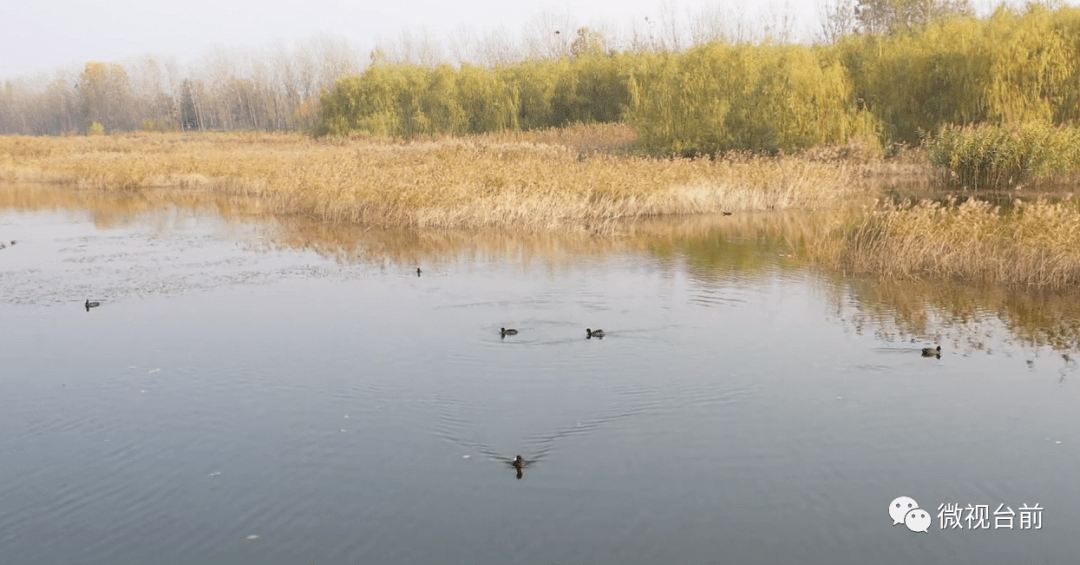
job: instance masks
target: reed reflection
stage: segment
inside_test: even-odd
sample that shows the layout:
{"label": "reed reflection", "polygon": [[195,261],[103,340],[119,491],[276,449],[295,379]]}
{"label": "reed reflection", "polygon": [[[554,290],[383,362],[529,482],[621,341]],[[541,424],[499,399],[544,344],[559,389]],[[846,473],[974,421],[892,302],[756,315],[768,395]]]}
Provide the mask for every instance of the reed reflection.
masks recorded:
{"label": "reed reflection", "polygon": [[[1080,289],[1047,291],[1012,289],[1002,286],[933,280],[895,281],[852,277],[836,270],[815,268],[807,248],[831,245],[824,235],[852,211],[743,213],[650,218],[621,224],[614,235],[601,237],[581,232],[537,232],[524,234],[504,231],[383,229],[347,223],[329,223],[298,216],[271,216],[256,198],[215,195],[195,188],[106,193],[61,185],[0,183],[0,210],[37,211],[65,209],[90,211],[96,227],[107,229],[160,220],[162,210],[216,215],[232,222],[255,222],[268,228],[268,238],[250,243],[252,249],[308,250],[344,263],[365,263],[416,271],[417,277],[437,271],[446,264],[512,258],[527,265],[540,264],[552,269],[578,268],[582,261],[622,253],[647,254],[656,258],[656,267],[666,272],[680,269],[705,290],[719,288],[736,281],[742,284],[764,282],[778,275],[806,276],[826,293],[834,307],[832,313],[861,332],[871,327],[884,340],[917,338],[935,344],[944,342],[964,351],[990,350],[995,324],[1005,328],[1008,338],[1028,347],[1049,347],[1062,352],[1080,349]],[[14,233],[0,235],[13,246],[20,238]]]}

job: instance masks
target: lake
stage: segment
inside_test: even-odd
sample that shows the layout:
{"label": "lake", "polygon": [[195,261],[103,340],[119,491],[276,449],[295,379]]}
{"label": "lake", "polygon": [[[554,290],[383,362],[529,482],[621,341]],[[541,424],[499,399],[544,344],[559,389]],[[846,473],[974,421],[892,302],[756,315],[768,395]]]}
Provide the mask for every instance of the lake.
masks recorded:
{"label": "lake", "polygon": [[[231,218],[198,207],[116,212],[69,205],[0,209],[0,253],[0,454],[0,562],[18,564],[356,564],[360,563],[531,564],[754,564],[1067,563],[1080,553],[1080,495],[1067,474],[1080,467],[1076,370],[1071,314],[1046,314],[1075,297],[1034,298],[934,284],[889,286],[817,271],[788,256],[776,238],[754,236],[740,218],[698,218],[691,233],[655,231],[621,239],[487,234],[320,233],[320,227]],[[907,495],[932,516],[926,534],[893,522],[890,502]],[[532,462],[519,473],[507,462],[518,454]],[[922,347],[942,345],[941,359],[921,356]],[[605,329],[604,339],[586,339],[586,328]]]}

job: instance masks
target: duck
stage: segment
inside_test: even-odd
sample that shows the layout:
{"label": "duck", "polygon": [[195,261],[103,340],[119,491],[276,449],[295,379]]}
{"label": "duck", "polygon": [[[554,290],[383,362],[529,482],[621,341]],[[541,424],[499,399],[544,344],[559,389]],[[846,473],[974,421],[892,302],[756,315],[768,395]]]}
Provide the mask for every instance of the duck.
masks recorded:
{"label": "duck", "polygon": [[420,277],[422,272],[420,268],[418,267],[416,271],[417,276]]}
{"label": "duck", "polygon": [[941,350],[940,345],[935,348],[923,348],[921,352],[922,356],[927,357],[936,357],[940,358]]}
{"label": "duck", "polygon": [[518,330],[514,329],[501,328],[501,336],[514,335],[518,334]]}
{"label": "duck", "polygon": [[590,339],[594,337],[602,339],[606,335],[603,329],[592,330],[587,328],[587,339]]}
{"label": "duck", "polygon": [[92,302],[88,300],[85,303],[85,307],[88,312],[91,308],[94,308],[100,306],[100,302]]}
{"label": "duck", "polygon": [[519,471],[523,468],[527,466],[531,462],[524,460],[521,455],[517,455],[515,459],[509,462],[509,465],[519,470]]}

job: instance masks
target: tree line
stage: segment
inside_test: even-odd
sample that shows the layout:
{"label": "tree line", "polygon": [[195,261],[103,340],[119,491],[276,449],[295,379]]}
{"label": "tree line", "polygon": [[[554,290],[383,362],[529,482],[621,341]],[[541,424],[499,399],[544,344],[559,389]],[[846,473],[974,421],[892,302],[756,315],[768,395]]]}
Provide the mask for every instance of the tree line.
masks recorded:
{"label": "tree line", "polygon": [[579,29],[568,56],[494,67],[417,65],[377,60],[364,73],[343,77],[322,99],[321,134],[343,135],[356,130],[374,135],[463,134],[560,126],[575,122],[629,122],[635,126],[644,147],[658,153],[700,154],[731,150],[796,151],[820,144],[843,143],[856,135],[875,140],[882,145],[914,145],[949,124],[1029,122],[1075,123],[1080,103],[1080,10],[1033,5],[1021,11],[1002,6],[987,18],[975,18],[956,3],[916,12],[895,9],[900,0],[880,1],[896,16],[891,19],[856,12],[856,29],[887,29],[883,33],[851,32],[834,41],[812,45],[713,41],[682,51],[619,51],[606,48],[603,37],[586,28]]}
{"label": "tree line", "polygon": [[32,92],[6,82],[0,93],[0,132],[39,134],[87,133],[98,131],[243,129],[304,131],[333,136],[361,132],[373,135],[468,134],[510,129],[537,129],[579,122],[628,122],[634,125],[645,148],[656,153],[696,154],[730,150],[793,151],[862,136],[886,146],[916,144],[948,124],[1029,122],[1075,123],[1080,102],[1080,9],[1033,4],[1018,10],[1003,5],[988,17],[975,17],[965,0],[840,0],[828,5],[818,42],[813,45],[771,40],[739,41],[729,29],[700,20],[690,41],[676,30],[647,36],[636,32],[618,42],[591,27],[540,29],[528,43],[531,55],[511,61],[489,56],[490,63],[438,63],[430,50],[405,40],[395,48],[373,50],[365,69],[346,44],[329,42],[299,52],[280,51],[276,57],[220,57],[209,59],[201,73],[186,77],[151,60],[138,67],[89,62],[75,80],[61,78]]}
{"label": "tree line", "polygon": [[264,52],[216,51],[184,73],[174,61],[149,58],[126,64],[87,62],[79,73],[60,72],[46,83],[9,79],[0,84],[0,134],[53,135],[104,133],[140,130],[165,131],[246,130],[283,131],[311,131],[319,122],[318,104],[321,93],[343,75],[362,71],[360,58],[346,41],[329,38],[314,38],[290,48],[281,45]]}

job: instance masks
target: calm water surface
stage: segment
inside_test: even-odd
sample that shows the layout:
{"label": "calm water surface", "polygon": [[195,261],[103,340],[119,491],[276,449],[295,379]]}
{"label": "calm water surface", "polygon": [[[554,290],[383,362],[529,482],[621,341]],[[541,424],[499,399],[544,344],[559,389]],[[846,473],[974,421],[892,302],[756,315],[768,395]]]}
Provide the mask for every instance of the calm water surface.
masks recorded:
{"label": "calm water surface", "polygon": [[[98,228],[90,211],[0,212],[0,239],[19,241],[0,252],[0,564],[357,564],[361,563],[532,564],[750,564],[1071,563],[1080,555],[1080,497],[1072,474],[1080,465],[1075,362],[1052,350],[1022,345],[990,311],[962,323],[932,314],[930,331],[944,337],[941,360],[919,355],[932,341],[898,333],[887,315],[870,316],[854,285],[783,263],[773,248],[750,241],[712,241],[707,261],[680,251],[561,252],[557,258],[514,251],[448,254],[425,265],[399,261],[353,261],[272,245],[274,228],[179,212],[145,214],[130,224]],[[989,505],[990,529],[940,528],[939,504]],[[904,494],[934,515],[928,535],[892,525],[887,505]],[[1041,529],[1020,529],[1020,508],[1040,504]],[[1016,511],[1012,531],[992,524],[999,504]],[[951,337],[958,326],[975,327],[981,348]],[[506,460],[518,454],[534,461],[519,479]],[[608,331],[605,339],[584,339],[587,326]],[[517,328],[520,334],[500,339],[500,327]],[[88,313],[85,299],[103,303]],[[754,269],[737,267],[751,256]]]}

